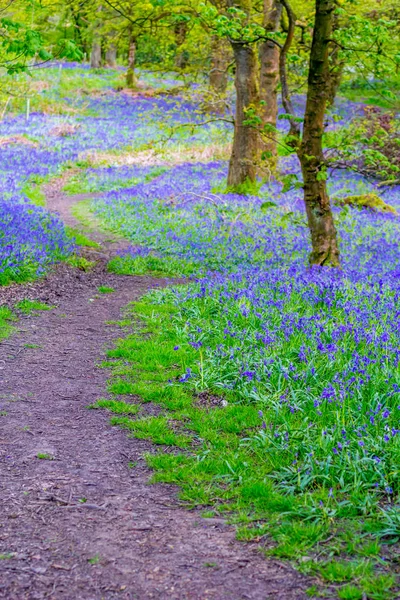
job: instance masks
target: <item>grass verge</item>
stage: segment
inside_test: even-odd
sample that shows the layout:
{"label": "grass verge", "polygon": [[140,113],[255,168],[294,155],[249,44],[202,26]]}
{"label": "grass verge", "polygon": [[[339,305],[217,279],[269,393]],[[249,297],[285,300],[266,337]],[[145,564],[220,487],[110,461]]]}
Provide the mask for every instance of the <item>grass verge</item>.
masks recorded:
{"label": "grass verge", "polygon": [[[123,323],[136,326],[139,317],[145,324],[143,329],[118,341],[115,348],[108,353],[109,361],[104,364],[113,370],[107,389],[112,399],[99,405],[114,413],[112,423],[129,431],[130,436],[149,440],[158,445],[175,447],[174,454],[163,450],[147,455],[147,462],[154,471],[152,481],[177,484],[181,489],[179,499],[189,507],[203,507],[205,516],[224,515],[236,526],[238,538],[243,541],[257,540],[266,555],[291,560],[301,572],[317,576],[322,585],[308,589],[311,597],[338,597],[345,600],[389,600],[397,594],[396,565],[399,561],[400,515],[395,506],[386,511],[367,509],[362,511],[351,496],[336,498],[329,487],[321,485],[283,487],[276,484],[273,476],[287,456],[284,450],[270,445],[266,453],[263,438],[266,425],[260,418],[261,405],[255,400],[241,401],[235,393],[211,387],[198,393],[184,384],[194,370],[202,373],[202,349],[188,342],[188,328],[178,315],[178,307],[165,301],[156,303],[157,293],[130,307]],[[120,395],[139,398],[137,414],[133,418],[131,408],[125,410],[119,399]],[[147,416],[145,406],[148,401],[158,405],[160,412],[155,416]]]}

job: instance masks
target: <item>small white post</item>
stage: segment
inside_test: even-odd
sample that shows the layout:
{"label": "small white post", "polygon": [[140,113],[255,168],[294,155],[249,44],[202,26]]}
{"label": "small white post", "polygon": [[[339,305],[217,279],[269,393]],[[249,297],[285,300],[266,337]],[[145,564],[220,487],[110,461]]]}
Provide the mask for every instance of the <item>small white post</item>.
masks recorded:
{"label": "small white post", "polygon": [[29,120],[30,112],[30,98],[27,97],[26,112],[26,120]]}

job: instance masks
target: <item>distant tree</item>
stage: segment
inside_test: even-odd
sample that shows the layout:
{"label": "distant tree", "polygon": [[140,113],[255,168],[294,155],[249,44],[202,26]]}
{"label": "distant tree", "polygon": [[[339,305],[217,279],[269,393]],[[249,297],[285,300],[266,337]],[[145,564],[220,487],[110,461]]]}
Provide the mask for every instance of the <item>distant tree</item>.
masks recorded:
{"label": "distant tree", "polygon": [[[271,37],[261,41],[259,50],[260,64],[260,85],[261,113],[262,123],[265,128],[266,135],[269,129],[269,136],[265,135],[263,149],[269,159],[269,162],[274,170],[276,163],[277,148],[276,137],[276,133],[278,110],[279,63],[280,51],[278,42]],[[263,7],[263,23],[266,34],[276,33],[279,30],[282,12],[282,5],[279,0],[264,0]]]}

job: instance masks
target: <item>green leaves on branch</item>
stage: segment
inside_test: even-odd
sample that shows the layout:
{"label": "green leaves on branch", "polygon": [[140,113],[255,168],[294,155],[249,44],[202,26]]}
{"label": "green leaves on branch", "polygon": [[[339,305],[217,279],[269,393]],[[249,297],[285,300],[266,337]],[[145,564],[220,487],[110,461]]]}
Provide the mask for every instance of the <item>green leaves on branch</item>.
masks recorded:
{"label": "green leaves on branch", "polygon": [[54,58],[80,59],[82,54],[75,44],[74,40],[61,40],[58,45],[51,50],[47,47],[44,39],[40,32],[8,18],[2,18],[0,21],[0,34],[2,38],[0,45],[2,57],[0,65],[4,67],[9,75],[29,70],[28,60],[33,59],[34,64],[39,63],[46,62]]}

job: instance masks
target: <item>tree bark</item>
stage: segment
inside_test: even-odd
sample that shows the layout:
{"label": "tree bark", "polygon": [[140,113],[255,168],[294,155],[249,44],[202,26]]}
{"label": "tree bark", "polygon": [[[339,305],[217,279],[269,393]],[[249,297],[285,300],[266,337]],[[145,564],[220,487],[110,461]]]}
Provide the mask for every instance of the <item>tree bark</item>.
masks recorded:
{"label": "tree bark", "polygon": [[334,6],[334,0],[316,0],[316,10],[309,66],[307,99],[304,120],[302,140],[298,150],[298,155],[302,169],[304,188],[304,198],[312,245],[312,250],[309,260],[311,265],[331,266],[336,267],[340,265],[339,251],[337,241],[337,236],[326,186],[322,145],[322,137],[324,129],[324,123],[329,87],[329,41],[331,37]]}
{"label": "tree bark", "polygon": [[101,42],[99,38],[95,37],[93,40],[91,54],[90,62],[90,66],[93,68],[100,68],[102,63],[101,58],[102,60],[101,51]]}
{"label": "tree bark", "polygon": [[209,76],[210,96],[207,106],[207,110],[219,114],[224,114],[226,107],[226,94],[228,79],[228,73],[227,71],[231,55],[231,49],[226,40],[215,35],[211,37],[211,60]]}
{"label": "tree bark", "polygon": [[243,123],[247,120],[246,109],[252,107],[259,108],[259,100],[258,69],[256,54],[252,46],[241,42],[232,41],[236,70],[235,80],[236,96],[236,110],[234,136],[228,176],[228,186],[235,187],[247,181],[255,182],[259,165],[259,154],[260,148],[259,133],[255,127]]}
{"label": "tree bark", "polygon": [[[340,50],[338,45],[332,43],[329,54],[329,83],[327,101],[328,106],[332,106],[334,103],[342,78],[345,62],[340,56]],[[333,16],[332,31],[334,32],[340,27],[338,15]]]}
{"label": "tree bark", "polygon": [[229,63],[229,47],[224,39],[214,35],[211,40],[211,61],[209,77],[209,85],[215,93],[221,96],[225,94],[227,88],[228,76],[227,70]]}
{"label": "tree bark", "polygon": [[177,53],[175,59],[175,64],[178,69],[183,69],[187,66],[188,62],[188,58],[186,52],[182,51],[181,47],[186,40],[188,30],[188,26],[186,21],[176,23],[174,30],[175,38],[177,49]]}
{"label": "tree bark", "polygon": [[136,47],[136,40],[131,32],[129,40],[128,59],[128,65],[126,77],[126,84],[128,88],[133,89],[136,87],[135,67]]}
{"label": "tree bark", "polygon": [[295,119],[295,115],[291,99],[287,77],[287,72],[286,65],[288,53],[294,38],[295,30],[296,17],[291,7],[289,0],[280,0],[285,9],[288,20],[287,34],[286,39],[281,49],[279,57],[279,68],[281,88],[282,103],[286,114],[290,116],[289,122],[290,126],[289,137],[288,135],[287,141],[288,145],[296,149],[297,151],[300,140],[300,127],[298,123]]}
{"label": "tree bark", "polygon": [[105,58],[106,65],[111,68],[116,68],[117,64],[116,59],[117,54],[117,50],[115,45],[111,43],[108,47],[106,51]]}
{"label": "tree bark", "polygon": [[[277,94],[279,79],[279,47],[274,42],[266,40],[260,44],[259,54],[260,60],[260,99],[265,102],[261,107],[261,112],[262,124],[265,133],[262,145],[262,149],[272,156],[269,159],[270,164],[274,169],[276,165],[277,146],[275,130],[277,125],[278,105],[277,98]],[[264,0],[264,27],[267,33],[274,32],[278,30],[282,12],[282,6],[278,0]]]}

